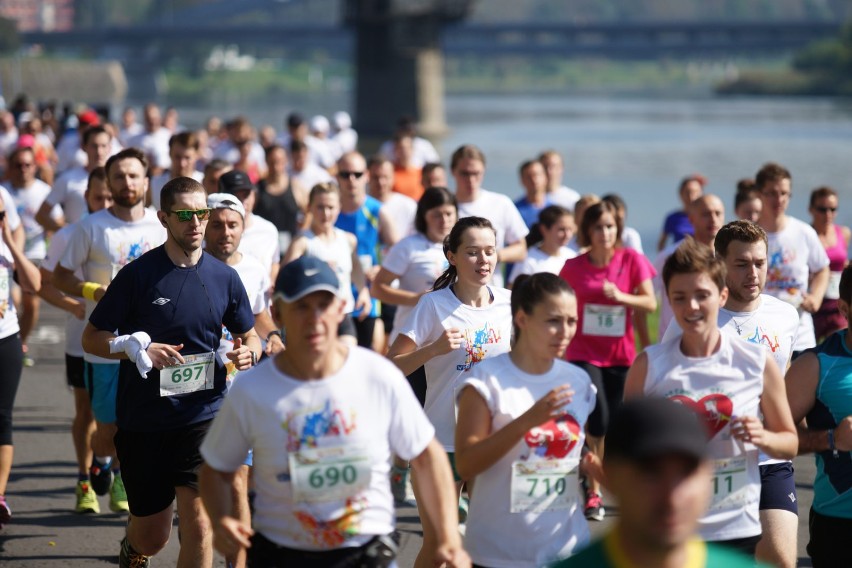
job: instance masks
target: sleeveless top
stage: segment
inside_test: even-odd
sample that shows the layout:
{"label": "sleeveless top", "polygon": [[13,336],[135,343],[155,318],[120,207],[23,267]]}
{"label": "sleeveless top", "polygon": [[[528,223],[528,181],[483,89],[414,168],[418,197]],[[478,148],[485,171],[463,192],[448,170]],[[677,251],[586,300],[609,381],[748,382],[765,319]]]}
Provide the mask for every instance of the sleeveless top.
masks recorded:
{"label": "sleeveless top", "polygon": [[351,285],[352,261],[352,252],[345,231],[335,228],[335,239],[329,242],[319,238],[310,230],[306,230],[303,234],[307,241],[306,255],[318,258],[328,263],[335,272],[339,281],[339,295],[345,302],[344,313],[351,313],[354,308],[354,298]]}
{"label": "sleeveless top", "polygon": [[[814,406],[807,415],[808,426],[813,429],[833,429],[847,416],[852,413],[852,354],[845,343],[848,330],[842,330],[833,334],[813,350],[819,361],[819,381],[816,389]],[[836,458],[831,451],[815,452],[816,472],[814,483],[813,509],[823,515],[847,519],[852,519],[852,452],[839,451]]]}
{"label": "sleeveless top", "polygon": [[272,195],[266,192],[266,181],[262,180],[258,185],[257,201],[254,213],[273,223],[280,232],[287,232],[293,235],[298,231],[298,223],[302,213],[297,204],[290,185],[285,189],[284,193],[277,195]]}
{"label": "sleeveless top", "polygon": [[704,422],[709,438],[708,454],[714,465],[712,501],[708,510],[699,521],[698,532],[703,540],[716,541],[744,538],[762,534],[758,510],[761,486],[757,446],[733,439],[730,423],[733,417],[758,416],[766,355],[762,346],[731,338],[722,332],[719,351],[708,357],[686,357],[680,350],[680,337],[647,348],[648,368],[644,391],[647,396],[665,397],[685,405],[695,411]]}

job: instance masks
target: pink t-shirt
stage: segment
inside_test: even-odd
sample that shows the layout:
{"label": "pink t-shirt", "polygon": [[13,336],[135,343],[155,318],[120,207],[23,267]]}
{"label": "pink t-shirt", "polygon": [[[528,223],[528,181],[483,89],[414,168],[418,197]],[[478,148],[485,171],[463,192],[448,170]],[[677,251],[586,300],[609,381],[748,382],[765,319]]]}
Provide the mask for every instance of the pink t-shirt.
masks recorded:
{"label": "pink t-shirt", "polygon": [[610,263],[605,267],[596,267],[590,262],[588,253],[566,261],[560,275],[574,290],[577,296],[579,321],[576,335],[566,351],[566,360],[589,363],[601,367],[630,366],[636,355],[631,309],[605,297],[603,293],[603,283],[605,279],[616,284],[622,292],[633,294],[641,283],[652,278],[656,274],[652,264],[641,254],[631,249],[618,248]]}

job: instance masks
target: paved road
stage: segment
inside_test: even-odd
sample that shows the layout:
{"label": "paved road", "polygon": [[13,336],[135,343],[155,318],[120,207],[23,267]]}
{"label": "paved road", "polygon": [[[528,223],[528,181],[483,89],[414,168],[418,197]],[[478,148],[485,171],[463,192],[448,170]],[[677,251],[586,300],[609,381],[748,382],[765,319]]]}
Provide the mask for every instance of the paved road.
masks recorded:
{"label": "paved road", "polygon": [[[70,424],[73,413],[73,397],[65,385],[63,343],[63,315],[47,305],[43,310],[40,326],[30,344],[37,365],[25,370],[16,404],[15,425],[16,458],[7,492],[14,519],[0,534],[0,564],[5,568],[67,567],[72,568],[116,565],[118,547],[126,520],[125,516],[109,513],[106,498],[101,498],[102,514],[95,516],[80,516],[73,513],[76,467],[70,435]],[[397,510],[402,543],[399,565],[404,568],[411,566],[421,541],[419,520],[414,507],[402,507]],[[796,462],[800,507],[804,514],[800,516],[799,549],[801,557],[807,538],[807,513],[812,497],[813,462],[811,458],[800,458]],[[174,566],[177,558],[177,539],[175,534],[164,551],[155,558],[154,566]],[[606,530],[610,522],[592,524],[593,534]],[[811,566],[807,558],[802,558],[799,566]],[[224,566],[222,559],[217,557],[216,566]]]}

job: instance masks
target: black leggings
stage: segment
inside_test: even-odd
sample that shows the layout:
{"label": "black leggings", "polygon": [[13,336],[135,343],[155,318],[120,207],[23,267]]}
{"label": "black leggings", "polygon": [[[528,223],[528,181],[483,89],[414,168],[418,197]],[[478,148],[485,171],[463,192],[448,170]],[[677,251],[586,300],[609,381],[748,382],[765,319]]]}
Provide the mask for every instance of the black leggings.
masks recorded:
{"label": "black leggings", "polygon": [[587,422],[588,434],[595,437],[603,437],[606,433],[610,414],[619,408],[622,403],[627,372],[630,367],[624,366],[600,367],[585,362],[571,361],[588,372],[593,383],[597,389],[596,405]]}
{"label": "black leggings", "polygon": [[0,445],[12,445],[12,416],[16,395],[21,378],[23,355],[20,335],[16,333],[0,340],[0,383]]}

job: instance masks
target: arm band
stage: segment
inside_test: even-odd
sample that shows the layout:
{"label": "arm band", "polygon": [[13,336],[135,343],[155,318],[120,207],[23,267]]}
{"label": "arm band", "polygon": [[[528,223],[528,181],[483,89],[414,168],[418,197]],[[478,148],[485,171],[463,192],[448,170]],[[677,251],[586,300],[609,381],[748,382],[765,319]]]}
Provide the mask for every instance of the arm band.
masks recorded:
{"label": "arm band", "polygon": [[92,282],[84,282],[82,288],[82,296],[86,299],[93,301],[95,301],[95,291],[99,289],[101,286],[100,284]]}

